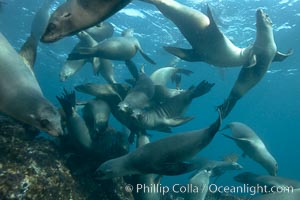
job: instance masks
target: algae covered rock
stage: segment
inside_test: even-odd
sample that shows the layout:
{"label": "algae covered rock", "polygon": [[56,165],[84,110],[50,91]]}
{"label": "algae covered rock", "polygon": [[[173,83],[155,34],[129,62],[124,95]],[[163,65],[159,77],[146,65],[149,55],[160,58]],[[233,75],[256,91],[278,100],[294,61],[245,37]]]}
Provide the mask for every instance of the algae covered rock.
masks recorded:
{"label": "algae covered rock", "polygon": [[108,181],[104,184],[100,184],[94,181],[92,173],[80,174],[73,173],[68,166],[68,157],[64,155],[53,141],[40,137],[36,138],[38,132],[16,122],[6,117],[0,116],[0,200],[11,199],[35,199],[42,200],[53,199],[57,200],[60,199],[76,200],[83,199],[114,199],[118,200],[125,199],[132,199],[131,193],[124,193],[122,188],[125,183],[122,178]]}

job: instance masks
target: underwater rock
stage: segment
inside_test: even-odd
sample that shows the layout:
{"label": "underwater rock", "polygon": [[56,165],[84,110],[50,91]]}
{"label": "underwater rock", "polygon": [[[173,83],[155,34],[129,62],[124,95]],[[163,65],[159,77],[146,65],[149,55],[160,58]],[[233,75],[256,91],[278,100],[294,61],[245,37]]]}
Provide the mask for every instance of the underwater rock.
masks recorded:
{"label": "underwater rock", "polygon": [[35,199],[39,200],[58,199],[78,200],[85,199],[94,200],[92,199],[111,200],[129,200],[133,199],[132,194],[124,191],[125,183],[122,178],[119,178],[105,182],[97,183],[93,178],[93,173],[77,174],[68,168],[69,157],[61,153],[57,145],[51,140],[41,137],[36,137],[38,132],[33,129],[28,128],[8,118],[0,116],[0,200],[13,199]]}

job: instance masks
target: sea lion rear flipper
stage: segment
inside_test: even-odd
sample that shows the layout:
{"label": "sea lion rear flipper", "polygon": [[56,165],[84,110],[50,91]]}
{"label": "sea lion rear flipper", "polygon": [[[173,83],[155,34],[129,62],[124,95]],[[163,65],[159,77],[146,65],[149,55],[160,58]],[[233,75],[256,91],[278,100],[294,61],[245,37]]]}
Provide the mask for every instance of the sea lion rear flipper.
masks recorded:
{"label": "sea lion rear flipper", "polygon": [[183,74],[188,76],[192,74],[194,72],[192,71],[187,69],[179,68],[178,69],[177,73]]}
{"label": "sea lion rear flipper", "polygon": [[157,174],[170,175],[170,176],[183,174],[192,171],[194,169],[193,164],[184,162],[178,162],[174,163],[165,163],[164,165],[160,166],[160,169],[158,169]]}
{"label": "sea lion rear flipper", "polygon": [[185,60],[191,62],[203,61],[204,59],[201,58],[201,55],[197,54],[193,49],[186,49],[180,48],[169,46],[164,46],[163,48],[168,52],[173,55],[178,57],[183,60]]}
{"label": "sea lion rear flipper", "polygon": [[273,62],[280,62],[284,60],[289,56],[293,54],[293,50],[291,48],[288,52],[288,53],[285,54],[277,51],[275,56],[273,60]]}
{"label": "sea lion rear flipper", "polygon": [[63,96],[56,96],[57,100],[58,100],[67,116],[71,116],[75,108],[76,104],[76,100],[75,91],[70,92],[70,94],[65,88],[64,91],[62,95]]}
{"label": "sea lion rear flipper", "polygon": [[196,88],[193,88],[193,91],[191,95],[191,98],[194,98],[202,96],[210,91],[213,86],[215,85],[214,83],[210,83],[205,80],[204,79],[201,83],[200,82]]}
{"label": "sea lion rear flipper", "polygon": [[153,60],[145,53],[140,49],[139,50],[139,51],[145,60],[154,65],[156,65],[156,62]]}

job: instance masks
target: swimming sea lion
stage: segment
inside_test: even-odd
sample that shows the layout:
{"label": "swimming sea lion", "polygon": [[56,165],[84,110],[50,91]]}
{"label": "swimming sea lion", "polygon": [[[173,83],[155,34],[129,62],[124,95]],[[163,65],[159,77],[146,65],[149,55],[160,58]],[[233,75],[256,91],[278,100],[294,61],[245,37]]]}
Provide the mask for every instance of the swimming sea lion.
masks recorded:
{"label": "swimming sea lion", "polygon": [[99,179],[109,179],[114,177],[138,174],[149,174],[151,173],[163,175],[177,175],[188,172],[195,169],[190,169],[190,165],[184,162],[195,155],[210,143],[219,129],[221,122],[221,117],[219,117],[213,124],[206,128],[185,133],[181,133],[160,139],[136,149],[128,154],[118,158],[107,161],[99,166],[96,172]]}
{"label": "swimming sea lion", "polygon": [[62,130],[60,122],[60,116],[57,110],[43,95],[40,87],[31,69],[27,66],[2,34],[0,32],[0,72],[1,76],[0,81],[0,111],[14,118],[48,133],[55,136],[62,134]]}
{"label": "swimming sea lion", "polygon": [[233,170],[240,170],[244,168],[240,165],[240,164],[235,161],[237,160],[223,160],[219,161],[215,160],[210,160],[205,158],[199,157],[195,158],[189,162],[192,162],[196,165],[198,169],[202,170],[206,169],[205,170],[211,171],[211,177],[215,177],[217,178],[224,174],[226,171]]}
{"label": "swimming sea lion", "polygon": [[41,39],[42,42],[54,42],[66,36],[70,35],[74,35],[80,31],[93,26],[97,24],[111,16],[131,2],[131,0],[109,0],[111,1],[103,0],[87,0],[83,1],[79,0],[68,0],[56,9],[51,16],[48,24],[46,30]]}
{"label": "swimming sea lion", "polygon": [[[249,172],[243,172],[245,173],[238,174],[238,175],[234,177],[234,180],[241,183],[248,184],[251,186],[255,186],[259,185],[262,186],[266,186],[268,190],[271,190],[273,186],[274,187],[291,187],[294,189],[300,188],[300,181],[295,180],[287,178],[275,176],[265,175],[260,175]],[[276,190],[271,191],[274,192],[276,192]]]}
{"label": "swimming sea lion", "polygon": [[101,84],[91,83],[88,83],[76,86],[75,85],[75,90],[80,92],[94,96],[101,99],[121,102],[124,99],[128,92],[130,88],[127,85],[123,84]]}
{"label": "swimming sea lion", "polygon": [[214,85],[206,81],[202,81],[197,87],[193,86],[187,90],[165,101],[151,107],[151,106],[145,110],[138,109],[134,110],[132,115],[136,120],[139,126],[149,130],[157,130],[165,132],[171,132],[170,127],[173,127],[181,125],[193,119],[193,117],[182,117],[182,115],[186,110],[188,106],[189,106],[193,99],[201,96],[209,92]]}
{"label": "swimming sea lion", "polygon": [[270,175],[275,176],[276,176],[278,168],[278,167],[277,163],[275,159],[267,149],[263,142],[251,128],[244,124],[239,122],[233,122],[228,124],[227,124],[225,128],[221,130],[223,130],[229,128],[230,128],[232,132],[232,136],[229,136],[224,134],[222,134],[228,138],[233,140],[243,151],[244,155],[247,155],[252,159],[257,162],[261,165],[268,171]]}
{"label": "swimming sea lion", "polygon": [[69,54],[68,60],[74,60],[86,58],[98,57],[106,59],[124,61],[129,60],[139,51],[145,60],[152,64],[156,63],[148,56],[144,53],[138,40],[133,35],[133,31],[132,29],[128,29],[124,31],[123,30],[122,37],[113,37],[106,40],[91,48],[80,48],[77,53],[75,53]]}
{"label": "swimming sea lion", "polygon": [[230,67],[243,65],[248,60],[249,56],[248,48],[243,49],[236,46],[220,31],[213,18],[210,8],[207,8],[207,16],[199,11],[181,4],[173,0],[141,0],[155,5],[162,14],[169,19],[176,25],[192,47],[192,49],[185,49],[174,47],[164,47],[168,52],[184,60],[192,62],[202,61],[220,67]]}
{"label": "swimming sea lion", "polygon": [[259,82],[262,79],[269,68],[270,64],[274,61],[282,61],[290,55],[292,54],[291,50],[288,54],[283,54],[277,51],[276,42],[275,44],[272,27],[272,23],[268,15],[264,13],[262,9],[258,9],[256,12],[256,39],[251,50],[251,57],[241,70],[237,79],[228,97],[222,105],[218,106],[222,113],[222,117],[224,118],[230,113],[237,101]]}
{"label": "swimming sea lion", "polygon": [[79,154],[84,155],[92,156],[97,159],[103,162],[109,159],[121,156],[127,153],[128,149],[128,143],[123,134],[114,130],[113,128],[108,128],[96,137],[91,137],[89,130],[85,121],[77,112],[75,107],[76,105],[76,100],[75,91],[68,93],[65,89],[63,95],[57,97],[66,115],[66,119],[68,134],[68,138],[76,149]]}
{"label": "swimming sea lion", "polygon": [[98,24],[85,30],[90,36],[98,42],[100,42],[104,40],[105,39],[112,37],[114,32],[114,28],[112,24],[108,22],[102,22]]}
{"label": "swimming sea lion", "polygon": [[151,100],[153,96],[155,91],[154,90],[155,88],[152,80],[145,73],[141,72],[136,81],[134,87],[131,88],[123,101],[119,103],[119,107],[121,111],[126,112],[132,113],[134,109],[142,109],[148,106],[149,106]]}
{"label": "swimming sea lion", "polygon": [[94,99],[96,100],[91,100],[86,103],[82,110],[82,116],[85,121],[91,135],[94,139],[94,135],[98,134],[104,131],[108,127],[108,123],[110,114],[110,108],[108,104],[104,101],[100,99]]}
{"label": "swimming sea lion", "polygon": [[189,196],[188,199],[191,200],[205,200],[206,194],[207,194],[210,180],[210,177],[212,173],[211,171],[204,169],[202,170],[198,170],[198,172],[190,178],[189,183],[190,184],[194,187],[196,186],[198,188],[198,192],[192,192],[187,195]]}

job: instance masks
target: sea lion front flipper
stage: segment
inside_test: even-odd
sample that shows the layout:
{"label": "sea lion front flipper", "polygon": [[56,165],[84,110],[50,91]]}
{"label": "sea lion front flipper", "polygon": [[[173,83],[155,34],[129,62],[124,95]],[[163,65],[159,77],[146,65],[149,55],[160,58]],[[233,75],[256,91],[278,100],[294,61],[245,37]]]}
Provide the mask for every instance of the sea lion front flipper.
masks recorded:
{"label": "sea lion front flipper", "polygon": [[178,57],[183,60],[191,62],[203,61],[204,59],[200,57],[202,56],[198,54],[192,49],[185,49],[176,47],[168,46],[164,46],[163,48],[168,52],[173,55]]}
{"label": "sea lion front flipper", "polygon": [[188,122],[194,119],[194,117],[177,117],[175,118],[170,118],[166,119],[167,124],[173,127],[179,126]]}
{"label": "sea lion front flipper", "polygon": [[137,67],[134,62],[130,60],[126,60],[125,63],[129,71],[136,81],[137,79],[138,81],[139,75],[139,73]]}
{"label": "sea lion front flipper", "polygon": [[273,62],[280,62],[284,60],[289,56],[293,54],[293,50],[291,49],[285,54],[277,51],[275,56],[273,60]]}
{"label": "sea lion front flipper", "polygon": [[214,19],[211,9],[209,5],[207,5],[207,15],[210,21],[209,27],[207,28],[209,28],[209,32],[212,38],[213,37],[215,39],[219,39],[224,37],[223,33],[221,32]]}
{"label": "sea lion front flipper", "polygon": [[36,58],[38,42],[34,36],[32,35],[30,35],[27,39],[26,41],[21,48],[20,52],[19,50],[19,55],[21,56],[24,61],[25,64],[33,71]]}
{"label": "sea lion front flipper", "polygon": [[99,76],[101,69],[101,65],[100,58],[96,57],[93,57],[92,60],[93,72],[95,76]]}
{"label": "sea lion front flipper", "polygon": [[252,53],[251,52],[248,60],[243,66],[243,68],[250,68],[256,65],[257,61],[256,54]]}
{"label": "sea lion front flipper", "polygon": [[153,60],[145,53],[140,49],[139,50],[139,51],[145,60],[154,65],[156,65],[156,62]]}
{"label": "sea lion front flipper", "polygon": [[153,173],[160,174],[173,176],[174,175],[178,175],[182,174],[187,173],[193,170],[193,164],[184,162],[177,162],[175,163],[166,163],[161,166],[160,167],[160,168],[156,170],[158,171]]}
{"label": "sea lion front flipper", "polygon": [[194,88],[192,94],[191,93],[191,98],[196,98],[204,95],[208,93],[215,84],[213,83],[209,83],[208,81],[204,80],[202,82],[198,84],[196,88]]}

